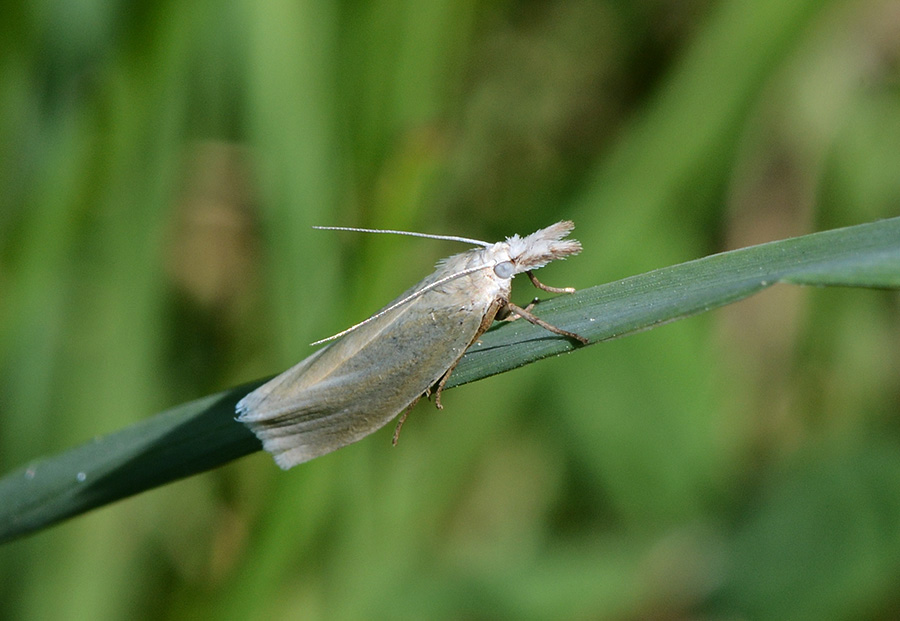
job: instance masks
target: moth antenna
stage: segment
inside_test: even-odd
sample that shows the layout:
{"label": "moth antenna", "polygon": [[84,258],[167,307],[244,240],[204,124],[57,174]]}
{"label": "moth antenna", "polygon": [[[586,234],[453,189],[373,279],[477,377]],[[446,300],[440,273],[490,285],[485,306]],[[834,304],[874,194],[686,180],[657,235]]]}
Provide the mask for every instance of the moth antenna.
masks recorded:
{"label": "moth antenna", "polygon": [[371,229],[348,227],[326,226],[313,226],[312,228],[319,230],[328,230],[371,233],[382,233],[402,235],[424,238],[451,241],[456,241],[484,247],[489,247],[494,244],[469,238],[454,236],[429,234],[423,233],[394,230]]}
{"label": "moth antenna", "polygon": [[314,346],[337,339],[373,321],[387,313],[423,295],[427,292],[445,283],[489,267],[491,265],[484,265],[469,268],[442,278],[428,285],[401,299],[364,320],[338,333],[326,338],[314,342],[309,345]]}

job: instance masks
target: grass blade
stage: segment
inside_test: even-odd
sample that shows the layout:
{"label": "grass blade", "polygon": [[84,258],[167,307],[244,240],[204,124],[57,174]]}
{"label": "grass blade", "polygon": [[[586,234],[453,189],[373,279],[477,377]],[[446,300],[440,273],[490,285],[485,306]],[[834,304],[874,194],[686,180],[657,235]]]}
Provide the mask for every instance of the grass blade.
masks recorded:
{"label": "grass blade", "polygon": [[[900,217],[717,254],[562,296],[538,305],[536,313],[549,322],[599,342],[631,334],[740,300],[777,283],[900,289]],[[0,542],[7,541],[133,494],[222,465],[261,448],[255,437],[241,424],[234,421],[234,405],[242,396],[263,382],[258,381],[172,408],[150,419],[58,455],[31,462],[0,479]],[[573,344],[523,321],[498,325],[467,352],[447,386],[456,386],[507,371],[546,357],[575,349]]]}

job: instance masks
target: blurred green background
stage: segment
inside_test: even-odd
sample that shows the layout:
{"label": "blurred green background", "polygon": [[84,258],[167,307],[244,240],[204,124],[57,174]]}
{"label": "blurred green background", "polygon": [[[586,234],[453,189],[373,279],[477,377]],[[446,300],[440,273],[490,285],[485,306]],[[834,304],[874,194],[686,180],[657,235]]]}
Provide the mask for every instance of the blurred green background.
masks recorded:
{"label": "blurred green background", "polygon": [[[6,5],[0,25],[0,465],[3,471],[129,425],[171,405],[285,369],[311,352],[307,344],[362,319],[462,247],[441,242],[311,231],[312,224],[396,228],[496,240],[573,218],[584,253],[541,270],[544,283],[582,288],[719,251],[900,214],[900,1],[452,1],[104,2],[77,0]],[[422,402],[409,418],[398,448],[390,448],[391,429],[283,474],[264,453],[100,510],[0,548],[0,617],[12,619],[471,619],[895,619],[900,614],[900,298],[896,292],[779,287],[725,309],[448,391],[441,413]],[[524,278],[514,294],[522,304],[534,295]]]}

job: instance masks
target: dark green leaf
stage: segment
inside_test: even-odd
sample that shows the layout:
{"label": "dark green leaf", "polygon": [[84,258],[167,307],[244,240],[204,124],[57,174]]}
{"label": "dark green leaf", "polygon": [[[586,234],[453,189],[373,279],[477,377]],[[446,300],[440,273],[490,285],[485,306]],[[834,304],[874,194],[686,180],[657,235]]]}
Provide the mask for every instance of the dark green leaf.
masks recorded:
{"label": "dark green leaf", "polygon": [[[777,283],[885,288],[900,288],[900,217],[723,253],[584,290],[537,305],[536,314],[551,323],[599,342],[627,335],[737,301]],[[234,403],[262,382],[256,382],[172,408],[139,424],[52,457],[36,460],[0,479],[0,541],[6,541],[133,494],[222,465],[261,448],[257,439],[241,424],[234,421]],[[543,358],[581,347],[524,321],[502,324],[487,333],[464,357],[447,386],[456,386],[513,369]]]}

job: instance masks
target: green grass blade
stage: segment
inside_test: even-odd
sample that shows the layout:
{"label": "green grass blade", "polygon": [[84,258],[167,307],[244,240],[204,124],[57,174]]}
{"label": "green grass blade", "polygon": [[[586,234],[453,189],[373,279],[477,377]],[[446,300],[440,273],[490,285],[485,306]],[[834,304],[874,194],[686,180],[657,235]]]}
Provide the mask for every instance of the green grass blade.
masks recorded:
{"label": "green grass blade", "polygon": [[[900,217],[722,253],[559,297],[539,305],[536,314],[553,324],[578,333],[598,342],[627,335],[737,301],[776,283],[884,288],[900,288]],[[258,440],[242,425],[234,421],[234,403],[262,382],[256,382],[183,404],[136,425],[55,456],[34,461],[0,479],[0,541],[9,540],[130,495],[222,465],[261,448]],[[447,387],[474,381],[577,348],[571,343],[521,320],[491,329],[464,357]]]}
{"label": "green grass blade", "polygon": [[[900,217],[877,222],[823,232],[722,253],[583,290],[569,296],[561,296],[537,306],[534,313],[552,324],[587,337],[594,343],[621,337],[740,300],[777,283],[885,288],[900,288]],[[447,386],[456,386],[515,368],[543,358],[573,350],[576,346],[524,321],[517,321],[509,326],[499,326],[483,336],[480,343],[470,349],[454,372]]]}
{"label": "green grass blade", "polygon": [[205,471],[261,449],[261,444],[245,426],[234,421],[234,407],[242,396],[263,382],[258,381],[177,406],[139,423],[54,456],[33,461],[0,479],[0,543],[37,530],[67,518],[163,484]]}

